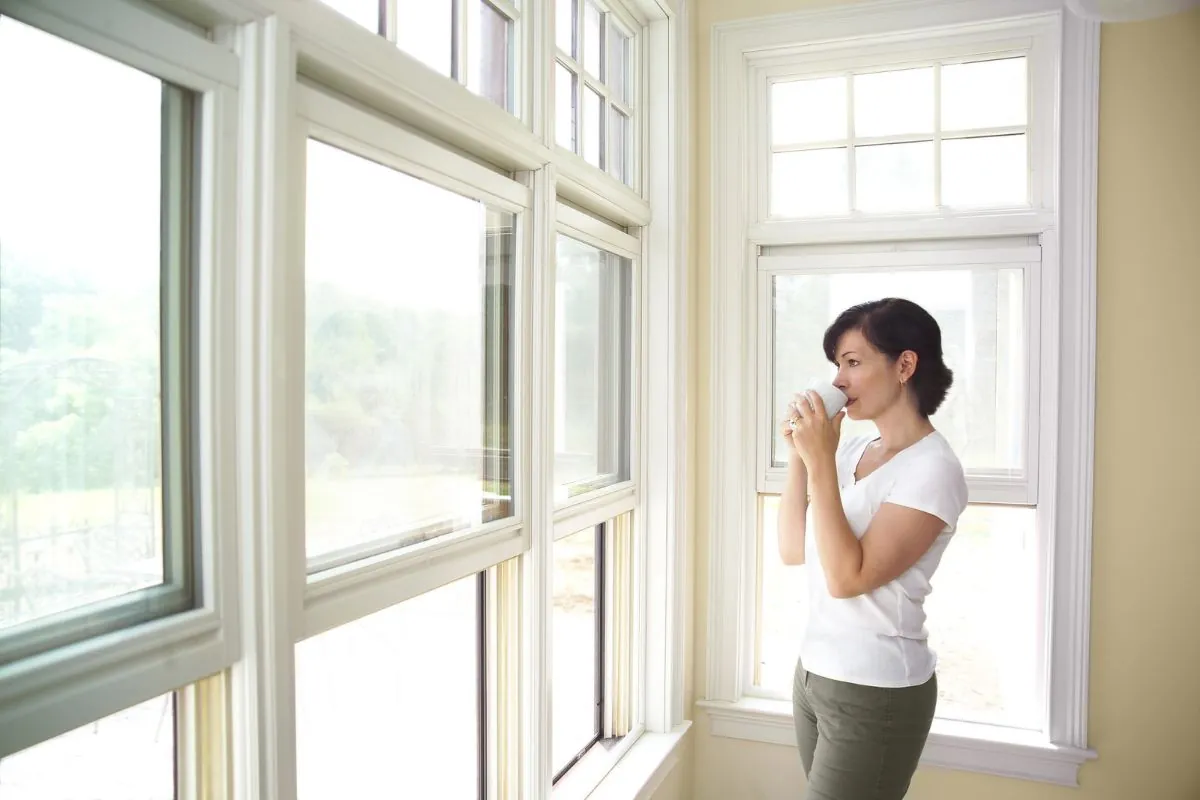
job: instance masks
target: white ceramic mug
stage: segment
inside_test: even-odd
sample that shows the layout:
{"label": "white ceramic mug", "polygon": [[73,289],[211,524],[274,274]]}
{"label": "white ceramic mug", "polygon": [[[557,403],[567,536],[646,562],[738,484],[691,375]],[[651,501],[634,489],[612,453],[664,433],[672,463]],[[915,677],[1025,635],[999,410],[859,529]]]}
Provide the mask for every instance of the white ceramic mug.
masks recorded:
{"label": "white ceramic mug", "polygon": [[[827,413],[830,419],[843,409],[847,402],[848,398],[842,391],[830,383],[823,381],[815,381],[809,385],[806,391],[815,391],[822,399]],[[790,410],[795,411],[795,402],[807,402],[800,399],[789,404]]]}

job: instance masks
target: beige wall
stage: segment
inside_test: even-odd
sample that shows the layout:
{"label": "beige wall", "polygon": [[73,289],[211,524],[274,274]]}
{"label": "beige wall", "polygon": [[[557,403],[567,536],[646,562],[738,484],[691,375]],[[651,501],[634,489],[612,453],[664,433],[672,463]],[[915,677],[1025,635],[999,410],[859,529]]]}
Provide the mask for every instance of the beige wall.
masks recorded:
{"label": "beige wall", "polygon": [[[1200,791],[1200,593],[1186,590],[1200,582],[1200,529],[1190,498],[1199,477],[1200,424],[1193,419],[1200,406],[1200,19],[1200,10],[1157,21],[1104,27],[1102,38],[1100,157],[1098,359],[1090,738],[1101,759],[1083,768],[1079,790],[943,770],[921,770],[909,795],[915,800],[991,800],[1019,797],[1023,800],[1196,800]],[[698,0],[692,9],[695,29],[695,224],[692,328],[697,346],[691,391],[695,404],[694,671],[690,686],[704,687],[707,574],[708,377],[710,76],[709,57],[712,24],[730,19],[784,12],[814,4],[802,0]],[[695,709],[689,756],[691,773],[656,794],[662,800],[689,797],[717,800],[797,797],[802,779],[794,749],[709,736],[703,711]],[[1148,415],[1142,410],[1142,384],[1162,399]]]}

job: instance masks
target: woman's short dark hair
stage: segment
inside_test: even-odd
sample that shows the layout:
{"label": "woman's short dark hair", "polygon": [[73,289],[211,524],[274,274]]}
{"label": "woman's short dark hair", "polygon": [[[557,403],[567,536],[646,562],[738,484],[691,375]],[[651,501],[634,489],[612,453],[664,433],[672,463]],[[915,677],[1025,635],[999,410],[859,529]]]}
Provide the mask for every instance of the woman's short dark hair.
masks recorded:
{"label": "woman's short dark hair", "polygon": [[894,361],[906,350],[917,354],[917,366],[909,382],[917,400],[920,413],[926,417],[932,416],[940,406],[953,382],[953,373],[944,363],[940,327],[934,318],[918,304],[899,298],[885,298],[854,306],[841,313],[825,332],[823,346],[826,357],[836,365],[836,348],[843,335],[852,330],[859,330],[871,345]]}

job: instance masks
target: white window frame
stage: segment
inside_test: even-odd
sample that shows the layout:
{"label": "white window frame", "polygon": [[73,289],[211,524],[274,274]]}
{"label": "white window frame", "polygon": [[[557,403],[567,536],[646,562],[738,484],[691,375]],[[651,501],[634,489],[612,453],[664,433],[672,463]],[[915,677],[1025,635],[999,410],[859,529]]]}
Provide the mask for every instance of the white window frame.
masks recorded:
{"label": "white window frame", "polygon": [[920,242],[890,247],[885,251],[851,246],[819,246],[817,252],[759,255],[756,261],[757,375],[756,421],[752,433],[757,442],[756,483],[758,493],[780,494],[786,484],[787,466],[773,461],[773,450],[776,410],[772,391],[774,356],[772,301],[773,281],[778,276],[876,272],[902,272],[933,269],[993,271],[1003,269],[1019,270],[1022,276],[1023,362],[1022,384],[1025,401],[1022,411],[1022,462],[1015,470],[966,468],[970,503],[1037,505],[1039,490],[1041,420],[1058,418],[1054,395],[1041,393],[1041,383],[1058,375],[1057,353],[1052,344],[1043,351],[1041,323],[1058,317],[1055,288],[1060,278],[1053,262],[1042,264],[1042,246],[1030,243],[1038,237],[1019,237],[985,242],[993,246],[971,246],[971,240]]}
{"label": "white window frame", "polygon": [[[631,261],[630,333],[631,343],[629,446],[630,479],[556,504],[555,499],[554,461],[556,449],[553,434],[545,440],[549,481],[545,480],[548,524],[540,528],[541,534],[530,555],[530,563],[545,570],[532,573],[524,602],[542,622],[540,651],[532,660],[530,692],[542,686],[539,703],[545,712],[539,732],[527,740],[532,774],[539,776],[524,787],[528,795],[571,800],[586,798],[629,752],[647,730],[644,712],[645,586],[638,572],[645,568],[647,529],[641,517],[641,442],[643,438],[641,389],[645,368],[640,355],[645,322],[640,311],[643,241],[608,223],[554,199],[551,209],[554,221],[548,228],[547,257],[539,262],[555,265],[544,278],[550,301],[545,307],[554,308],[557,241],[561,235]],[[552,725],[549,690],[553,680],[553,640],[550,619],[552,601],[554,541],[628,513],[633,515],[634,578],[632,584],[634,610],[631,675],[632,727],[618,746],[607,752],[595,745],[556,784],[552,784]],[[553,431],[557,375],[553,348],[546,348],[542,380],[549,417],[547,430]],[[554,314],[541,325],[547,341],[554,341]]]}
{"label": "white window frame", "polygon": [[[593,525],[633,509],[622,508],[626,498],[636,498],[640,470],[638,466],[638,403],[637,386],[640,371],[636,366],[629,373],[629,417],[627,421],[628,449],[628,478],[618,481],[616,473],[601,474],[582,481],[585,491],[555,504],[555,529],[569,523],[586,503],[592,509],[591,514],[613,510]],[[630,357],[634,358],[640,335],[637,321],[640,315],[639,301],[642,293],[638,285],[638,278],[641,274],[641,246],[638,238],[560,202],[556,206],[556,226],[559,234],[599,250],[603,253],[630,260],[630,318],[631,330],[626,333],[631,339]],[[619,432],[613,429],[611,415],[600,413],[598,439],[615,438]],[[585,486],[590,482],[600,483],[609,478],[613,479],[600,488],[588,491]],[[556,485],[556,492],[563,488]]]}
{"label": "white window frame", "polygon": [[[1087,710],[1095,332],[1095,214],[1099,25],[1078,19],[1052,0],[906,0],[873,8],[830,8],[716,26],[714,40],[712,261],[710,265],[713,370],[709,390],[714,405],[711,464],[712,503],[706,698],[700,704],[709,716],[713,735],[794,745],[790,703],[782,700],[746,696],[748,654],[753,648],[753,565],[757,490],[772,485],[770,470],[762,471],[761,435],[747,427],[760,422],[755,353],[759,337],[758,247],[1033,236],[1042,249],[1041,270],[1057,277],[1042,283],[1041,307],[1060,310],[1057,327],[1044,316],[1040,337],[1040,404],[1058,410],[1042,427],[1036,501],[1050,528],[1046,733],[1040,736],[964,723],[936,721],[922,763],[1075,786],[1080,766],[1096,754],[1087,747]],[[971,41],[993,43],[1014,37],[1031,42],[1031,208],[988,211],[884,215],[828,220],[769,220],[763,154],[770,151],[769,129],[761,112],[767,72],[783,61],[817,63],[865,54],[910,52],[919,61]],[[1004,487],[976,481],[973,494],[1001,493]],[[1062,50],[1032,57],[1040,41]]]}
{"label": "white window frame", "polygon": [[[303,281],[305,168],[307,141],[312,138],[516,216],[516,235],[513,282],[515,299],[513,320],[519,320],[527,303],[524,292],[529,236],[526,231],[533,199],[529,190],[517,182],[396,127],[384,119],[354,107],[317,88],[300,85],[293,96],[298,119],[291,174],[294,178],[293,279],[289,283],[288,345],[302,351],[305,314]],[[305,559],[307,579],[304,590],[301,628],[304,638],[334,628],[521,554],[528,548],[528,531],[522,521],[523,491],[519,485],[515,491],[513,516],[399,549],[387,540],[368,542],[359,549],[360,559],[342,559],[314,572],[325,559]],[[289,404],[287,418],[294,450],[281,492],[298,499],[294,521],[289,527],[303,553],[304,531],[303,499],[305,491],[304,460],[304,371],[299,368],[291,372],[290,396],[300,400]],[[520,443],[528,423],[521,413],[527,406],[520,381],[514,381],[511,423],[514,443]],[[521,374],[528,340],[515,329],[510,364],[514,377]],[[518,444],[513,447],[514,475],[523,478],[524,449]],[[303,364],[303,352],[288,355],[292,363]]]}
{"label": "white window frame", "polygon": [[[755,420],[747,435],[757,439],[755,509],[760,495],[780,495],[786,485],[787,467],[772,463],[773,432],[778,428],[774,419],[773,280],[779,276],[870,272],[908,272],[938,269],[994,271],[1004,269],[1020,270],[1022,280],[1023,390],[1025,396],[1023,430],[1024,463],[1016,474],[1006,475],[995,471],[966,469],[969,503],[1010,505],[1037,511],[1032,565],[1037,571],[1035,609],[1048,610],[1043,571],[1054,535],[1052,506],[1038,507],[1039,490],[1045,498],[1054,496],[1053,472],[1047,473],[1048,485],[1039,487],[1039,461],[1055,462],[1052,436],[1045,451],[1039,451],[1040,438],[1054,432],[1041,430],[1040,420],[1057,420],[1060,415],[1056,395],[1039,391],[1044,379],[1048,384],[1060,373],[1054,343],[1043,343],[1040,333],[1043,321],[1059,318],[1055,287],[1061,279],[1053,263],[1042,264],[1042,248],[1025,242],[1033,236],[1013,239],[891,243],[883,250],[868,245],[816,246],[819,252],[790,255],[762,255],[757,260],[757,297],[749,314],[757,319],[757,390]],[[761,559],[770,542],[763,541],[757,516],[745,544],[743,585],[748,593],[744,606],[749,642],[742,649],[742,697],[791,701],[790,695],[755,684],[756,635],[759,630]],[[1030,634],[1038,636],[1033,657],[1033,691],[1039,698],[1045,693],[1045,625],[1041,625]],[[938,717],[934,730],[949,726],[978,731],[977,739],[994,735],[996,726],[964,724]]]}
{"label": "white window frame", "polygon": [[[446,582],[448,576],[506,558],[517,545],[498,531],[475,532],[497,538],[491,551],[469,537],[446,561],[458,567],[413,568],[396,587],[385,586],[384,576],[405,572],[399,564],[318,598],[304,579],[304,553],[296,522],[304,504],[289,492],[297,443],[293,383],[304,368],[293,349],[283,352],[275,343],[296,336],[295,260],[303,191],[296,191],[296,154],[303,151],[305,135],[292,119],[313,81],[335,91],[356,106],[423,132],[392,147],[428,146],[433,137],[485,164],[514,173],[531,193],[521,252],[525,297],[515,338],[523,359],[516,382],[530,391],[515,449],[526,454],[517,470],[524,483],[516,499],[522,554],[501,567],[520,578],[521,591],[504,602],[521,604],[521,636],[500,649],[498,670],[520,669],[520,697],[503,694],[494,701],[520,714],[507,713],[504,750],[516,749],[521,763],[506,760],[505,773],[488,778],[495,797],[549,798],[549,541],[557,529],[551,482],[531,479],[553,474],[553,440],[532,435],[552,417],[553,364],[544,349],[529,349],[527,342],[552,339],[552,316],[543,312],[552,294],[558,196],[622,226],[645,226],[635,255],[655,268],[642,271],[647,300],[663,312],[642,321],[647,380],[659,398],[638,417],[644,445],[631,469],[648,477],[633,497],[586,497],[591,506],[566,509],[576,520],[634,502],[644,559],[637,566],[636,637],[646,645],[636,663],[643,734],[629,738],[628,751],[591,773],[592,797],[626,797],[653,789],[677,763],[680,743],[688,728],[684,706],[685,609],[686,451],[686,268],[687,150],[679,133],[687,123],[687,25],[678,0],[640,3],[652,21],[641,33],[652,58],[641,78],[656,91],[640,108],[647,125],[657,125],[654,169],[645,172],[646,199],[593,167],[581,172],[547,146],[540,122],[532,133],[513,116],[416,63],[382,39],[313,0],[185,0],[207,15],[218,13],[232,26],[221,33],[243,54],[243,76],[262,96],[245,101],[241,140],[246,156],[239,210],[245,236],[240,250],[239,295],[241,485],[247,658],[233,669],[234,787],[240,797],[287,797],[295,795],[294,641]],[[553,63],[544,38],[553,23],[545,2],[521,8],[531,24],[530,49],[516,54],[518,62],[537,65],[518,95],[530,97],[535,119],[546,112],[543,64]]]}
{"label": "white window frame", "polygon": [[[798,220],[823,221],[833,219],[861,220],[889,216],[912,218],[1000,212],[1044,207],[1054,186],[1048,170],[1053,165],[1054,151],[1047,124],[1053,113],[1053,86],[1043,82],[1032,83],[1028,100],[1029,114],[1025,125],[965,131],[945,130],[940,124],[941,80],[933,81],[935,123],[929,133],[859,137],[849,127],[846,136],[835,140],[797,145],[773,145],[768,137],[766,147],[756,147],[760,167],[751,178],[757,188],[758,222]],[[1027,56],[1029,74],[1044,70],[1058,48],[1050,30],[1032,30],[1018,22],[1010,35],[1003,25],[945,35],[934,44],[903,39],[837,53],[803,51],[753,59],[759,74],[754,75],[756,115],[763,108],[770,126],[770,90],[773,83],[851,74],[858,75],[952,64],[959,62]],[[1029,177],[1027,203],[1007,206],[1000,205],[954,211],[941,204],[941,142],[967,136],[999,136],[1021,133],[1027,135]],[[853,154],[858,147],[929,140],[934,144],[932,185],[935,207],[925,212],[869,212],[855,209],[857,165]],[[840,147],[848,148],[847,194],[850,212],[797,217],[773,214],[770,208],[771,160],[774,153]],[[848,116],[853,114],[853,81],[847,81]]]}
{"label": "white window frame", "polygon": [[202,588],[194,609],[59,648],[0,667],[0,758],[224,669],[239,657],[239,644],[236,543],[232,535],[235,508],[233,475],[223,466],[235,457],[233,393],[222,377],[234,367],[237,343],[232,334],[234,240],[232,202],[237,156],[232,140],[237,128],[240,69],[236,54],[133,4],[114,0],[82,4],[59,0],[0,0],[0,13],[196,92],[199,97],[201,126],[196,141],[200,159],[197,200],[192,209],[197,225],[197,376],[192,399],[196,409],[194,464],[198,525],[193,533],[201,551],[193,566]]}
{"label": "white window frame", "polygon": [[[263,800],[296,796],[295,643],[495,563],[504,574],[502,606],[520,610],[487,633],[505,640],[496,650],[497,671],[519,675],[518,692],[497,692],[489,701],[503,707],[504,739],[488,749],[505,751],[504,774],[489,775],[489,797],[549,799],[549,546],[559,522],[633,506],[637,530],[634,579],[636,717],[643,729],[619,759],[609,759],[580,783],[591,798],[646,796],[675,768],[686,731],[685,686],[688,495],[687,323],[688,95],[689,30],[684,0],[630,0],[641,18],[639,193],[587,164],[586,171],[546,143],[548,65],[554,61],[550,0],[521,3],[523,33],[515,46],[517,117],[427,68],[382,38],[315,0],[180,0],[153,9],[133,0],[0,0],[0,9],[21,19],[33,15],[130,63],[207,92],[214,111],[206,141],[202,324],[205,330],[201,415],[214,425],[201,447],[206,555],[206,628],[195,622],[196,641],[168,641],[157,628],[146,632],[142,651],[125,640],[35,677],[0,675],[0,735],[17,749],[226,669],[230,694],[228,778],[235,796]],[[517,360],[515,385],[528,391],[513,444],[518,460],[516,518],[436,543],[423,557],[384,553],[327,581],[306,581],[302,488],[302,337],[303,155],[317,85],[337,95],[338,109],[315,121],[379,156],[450,188],[525,207],[518,261]],[[553,360],[529,343],[552,332],[553,262],[558,197],[622,227],[634,227],[643,305],[634,357],[643,404],[634,408],[636,492],[621,498],[596,496],[556,517],[552,491],[553,440],[533,433],[552,411]],[[496,184],[496,172],[513,174],[519,186]]]}

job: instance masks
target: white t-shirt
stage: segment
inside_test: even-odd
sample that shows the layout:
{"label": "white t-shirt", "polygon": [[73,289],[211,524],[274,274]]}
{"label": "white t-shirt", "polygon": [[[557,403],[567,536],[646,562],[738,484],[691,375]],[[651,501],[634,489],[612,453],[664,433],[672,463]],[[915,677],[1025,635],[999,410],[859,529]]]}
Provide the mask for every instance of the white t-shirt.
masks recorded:
{"label": "white t-shirt", "polygon": [[826,678],[872,686],[893,688],[924,684],[935,672],[936,655],[927,644],[924,601],[931,590],[930,582],[968,501],[968,492],[962,465],[942,434],[934,432],[895,455],[859,482],[854,476],[859,460],[874,436],[856,436],[842,442],[835,457],[843,507],[852,532],[861,540],[883,502],[915,508],[940,518],[947,524],[928,551],[908,570],[889,583],[863,595],[846,599],[834,598],[829,592],[817,547],[811,504],[806,521],[805,547],[809,592],[809,616],[799,653],[805,669]]}

